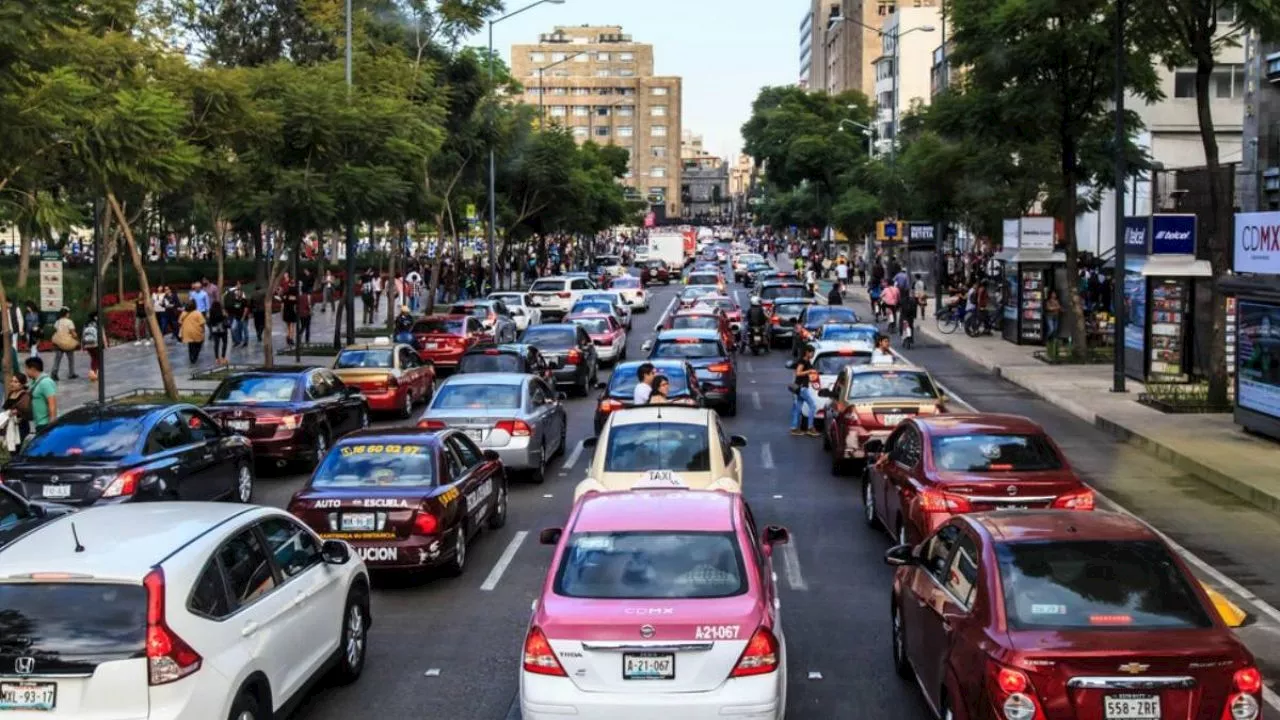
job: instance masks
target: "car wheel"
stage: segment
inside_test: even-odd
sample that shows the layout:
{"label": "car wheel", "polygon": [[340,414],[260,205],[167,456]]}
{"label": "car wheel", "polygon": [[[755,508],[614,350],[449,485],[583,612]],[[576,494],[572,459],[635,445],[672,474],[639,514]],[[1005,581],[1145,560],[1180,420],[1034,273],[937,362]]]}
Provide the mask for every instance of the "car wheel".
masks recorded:
{"label": "car wheel", "polygon": [[319,429],[315,440],[314,461],[313,466],[318,467],[327,454],[329,447],[328,431],[324,429]]}
{"label": "car wheel", "polygon": [[361,588],[353,588],[349,591],[343,614],[340,649],[341,657],[335,669],[335,678],[338,684],[350,684],[359,678],[364,668],[367,652],[369,620],[367,597]]}
{"label": "car wheel", "polygon": [[233,497],[236,502],[247,504],[252,501],[254,486],[253,470],[250,464],[246,463],[238,466],[236,474],[236,486],[233,491]]}
{"label": "car wheel", "polygon": [[895,671],[901,678],[909,678],[911,674],[910,661],[906,655],[905,642],[905,632],[896,597],[891,599],[892,646],[892,660]]}
{"label": "car wheel", "polygon": [[498,483],[497,494],[494,507],[487,519],[487,527],[494,530],[502,528],[506,524],[508,509],[508,493],[506,480],[503,479]]}
{"label": "car wheel", "polygon": [[575,387],[575,393],[581,397],[585,397],[589,395],[590,389],[592,382],[589,378],[587,373],[584,373],[580,384]]}
{"label": "car wheel", "polygon": [[942,698],[942,709],[941,716],[942,720],[954,720],[954,714],[950,707],[949,700],[945,694]]}
{"label": "car wheel", "polygon": [[862,499],[864,506],[864,520],[868,527],[877,528],[879,524],[875,511],[874,504],[874,495],[870,481],[864,478],[862,485]]}
{"label": "car wheel", "polygon": [[234,702],[228,717],[229,720],[256,720],[267,717],[261,711],[257,698],[246,690],[242,690]]}
{"label": "car wheel", "polygon": [[405,394],[403,404],[399,414],[403,418],[408,418],[413,415],[414,399],[411,391],[406,391]]}
{"label": "car wheel", "polygon": [[465,570],[467,557],[467,529],[464,523],[460,523],[455,533],[455,539],[452,557],[445,566],[447,573],[454,576],[461,576]]}
{"label": "car wheel", "polygon": [[825,427],[822,437],[822,447],[824,451],[832,451],[832,445],[830,439],[830,435],[825,431]]}
{"label": "car wheel", "polygon": [[545,440],[541,447],[539,455],[538,465],[530,471],[529,476],[530,481],[535,484],[542,484],[546,478],[546,468],[548,460],[546,451]]}

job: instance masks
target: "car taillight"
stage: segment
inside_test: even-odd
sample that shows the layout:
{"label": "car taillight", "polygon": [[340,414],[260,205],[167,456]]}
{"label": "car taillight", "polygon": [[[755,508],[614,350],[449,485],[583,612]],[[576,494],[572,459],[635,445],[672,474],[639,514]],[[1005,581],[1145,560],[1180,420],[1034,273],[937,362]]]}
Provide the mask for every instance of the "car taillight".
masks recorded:
{"label": "car taillight", "polygon": [[765,627],[759,627],[752,636],[733,670],[730,674],[730,678],[751,676],[765,674],[775,671],[779,664],[779,644],[773,633]]}
{"label": "car taillight", "polygon": [[781,319],[775,315],[770,317],[770,323],[776,326],[781,324]]}
{"label": "car taillight", "polygon": [[544,633],[536,626],[532,626],[527,634],[524,647],[523,669],[528,672],[543,675],[566,677],[566,674],[554,653]]}
{"label": "car taillight", "polygon": [[441,430],[447,427],[446,423],[442,421],[436,420],[422,419],[417,424],[417,428],[432,430]]}
{"label": "car taillight", "polygon": [[608,399],[601,402],[599,408],[603,412],[608,413],[623,407],[623,403],[613,399]]}
{"label": "car taillight", "polygon": [[943,492],[938,490],[926,489],[919,494],[921,509],[927,513],[965,513],[971,510],[971,503],[966,497]]}
{"label": "car taillight", "polygon": [[1071,510],[1090,511],[1094,510],[1095,506],[1095,496],[1092,490],[1084,489],[1059,496],[1053,503],[1054,508]]}
{"label": "car taillight", "polygon": [[504,420],[498,422],[495,426],[495,430],[503,430],[514,437],[528,437],[532,434],[530,426],[525,422],[521,420]]}
{"label": "car taillight", "polygon": [[162,568],[155,568],[144,577],[143,583],[147,596],[146,652],[149,672],[149,684],[153,686],[166,684],[183,678],[199,670],[203,658],[181,638],[167,626],[165,611],[165,581]]}
{"label": "car taillight", "polygon": [[989,690],[996,706],[1002,713],[1004,720],[1043,720],[1044,717],[1034,697],[1034,690],[1026,674],[1020,670],[1003,666],[993,662],[989,662],[988,670]]}
{"label": "car taillight", "polygon": [[573,295],[569,292],[559,292],[558,294],[557,292],[557,297],[562,298],[569,298]]}
{"label": "car taillight", "polygon": [[102,498],[110,498],[134,495],[137,489],[143,474],[143,469],[131,469],[118,474],[107,486],[102,493]]}
{"label": "car taillight", "polygon": [[278,416],[262,416],[256,419],[259,422],[265,424],[278,424],[289,430],[294,430],[301,426],[303,416],[300,414],[286,414]]}
{"label": "car taillight", "polygon": [[718,373],[728,373],[732,368],[732,364],[725,362],[715,363],[707,367],[708,371]]}
{"label": "car taillight", "polygon": [[1256,667],[1247,667],[1236,671],[1233,677],[1233,683],[1234,689],[1222,714],[1221,720],[1254,720],[1260,716],[1260,704],[1257,696],[1262,690],[1262,678]]}
{"label": "car taillight", "polygon": [[567,356],[566,361],[568,364],[575,365],[579,364],[581,360],[581,352],[575,349],[576,350],[570,350]]}
{"label": "car taillight", "polygon": [[413,533],[420,535],[435,535],[439,530],[439,521],[434,515],[425,510],[418,510],[414,518],[413,525]]}

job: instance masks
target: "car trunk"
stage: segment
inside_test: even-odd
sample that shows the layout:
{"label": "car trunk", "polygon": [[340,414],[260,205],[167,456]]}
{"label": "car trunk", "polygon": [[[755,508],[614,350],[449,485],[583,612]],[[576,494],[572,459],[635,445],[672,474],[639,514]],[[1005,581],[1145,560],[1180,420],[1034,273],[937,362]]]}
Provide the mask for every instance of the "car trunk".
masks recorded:
{"label": "car trunk", "polygon": [[443,423],[447,427],[459,429],[477,444],[485,444],[495,433],[501,437],[492,437],[504,446],[510,437],[505,431],[498,431],[493,428],[499,420],[515,418],[521,411],[517,408],[500,408],[486,411],[480,411],[473,409],[464,409],[452,412],[448,411],[430,410],[423,420]]}
{"label": "car trunk", "polygon": [[213,418],[228,430],[252,439],[267,439],[273,437],[282,423],[283,416],[291,413],[291,403],[256,403],[252,406],[230,405],[210,405],[205,408]]}
{"label": "car trunk", "polygon": [[1062,495],[1082,489],[1082,485],[1077,479],[1060,470],[1053,471],[977,473],[941,472],[936,475],[936,481],[944,485],[946,492],[967,497],[974,512],[1001,510],[1051,507],[1055,499]]}
{"label": "car trunk", "polygon": [[393,371],[386,369],[343,369],[335,371],[335,375],[347,385],[355,387],[366,392],[385,392],[389,386],[389,381],[394,375]]}
{"label": "car trunk", "polygon": [[[1028,672],[1048,720],[1165,720],[1220,720],[1228,698],[1234,670],[1238,667],[1238,649],[1226,633],[1216,630],[1154,630],[1100,630],[1010,631],[1010,639],[1023,653],[1022,668]],[[1185,682],[1175,682],[1180,678],[1191,678]]]}
{"label": "car trunk", "polygon": [[415,333],[414,338],[418,348],[427,352],[443,350],[452,350],[459,351],[466,347],[466,338],[456,334],[440,332],[432,332],[428,333]]}
{"label": "car trunk", "polygon": [[879,426],[891,430],[907,418],[922,414],[931,414],[935,411],[936,403],[914,399],[892,398],[873,400],[855,399],[848,401],[855,406],[862,424],[872,430]]}
{"label": "car trunk", "polygon": [[87,505],[96,501],[122,468],[116,460],[88,461],[72,458],[34,458],[7,466],[4,470],[4,483],[18,489],[30,500],[42,500],[77,505]]}
{"label": "car trunk", "polygon": [[[576,688],[585,692],[622,692],[635,693],[708,692],[721,686],[729,677],[763,615],[762,609],[748,594],[736,597],[719,599],[595,600],[547,596],[539,610],[540,626]],[[651,628],[652,637],[644,638]]]}
{"label": "car trunk", "polygon": [[407,538],[412,532],[415,513],[422,500],[422,493],[416,490],[408,491],[403,488],[361,488],[357,491],[342,491],[345,495],[313,490],[299,494],[289,510],[320,534],[340,534],[344,539],[361,540],[397,539]]}

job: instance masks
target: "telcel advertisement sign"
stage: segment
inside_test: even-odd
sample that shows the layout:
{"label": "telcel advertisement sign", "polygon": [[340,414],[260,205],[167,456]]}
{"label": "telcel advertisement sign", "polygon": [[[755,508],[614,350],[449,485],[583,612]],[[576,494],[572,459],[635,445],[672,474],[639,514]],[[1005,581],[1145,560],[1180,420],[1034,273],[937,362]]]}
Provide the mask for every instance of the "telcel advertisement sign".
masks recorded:
{"label": "telcel advertisement sign", "polygon": [[1151,217],[1151,253],[1156,255],[1173,254],[1194,254],[1196,242],[1196,216],[1192,214],[1156,214]]}
{"label": "telcel advertisement sign", "polygon": [[1257,212],[1235,214],[1234,264],[1233,271],[1241,273],[1280,274],[1280,212]]}
{"label": "telcel advertisement sign", "polygon": [[1148,255],[1148,239],[1150,231],[1150,218],[1146,216],[1130,216],[1124,218],[1124,251],[1129,256]]}

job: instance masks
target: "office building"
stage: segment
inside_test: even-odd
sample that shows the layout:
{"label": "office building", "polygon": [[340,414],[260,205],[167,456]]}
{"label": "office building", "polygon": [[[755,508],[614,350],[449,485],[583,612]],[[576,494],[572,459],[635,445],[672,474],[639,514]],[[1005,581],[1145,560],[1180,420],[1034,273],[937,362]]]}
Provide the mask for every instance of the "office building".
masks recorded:
{"label": "office building", "polygon": [[542,122],[568,127],[577,140],[626,147],[630,152],[630,167],[624,182],[649,201],[660,219],[682,215],[680,191],[682,165],[680,156],[682,81],[680,77],[655,75],[653,45],[636,41],[619,26],[556,26],[552,32],[540,35],[537,44],[513,44],[510,57],[514,76],[525,86],[521,101],[538,106]]}
{"label": "office building", "polygon": [[[873,100],[876,92],[875,61],[882,55],[882,40],[878,33],[887,19],[892,18],[899,9],[898,0],[813,0],[810,10],[813,26],[810,78],[809,88],[824,90],[832,95],[855,89]],[[903,10],[937,7],[939,0],[909,0],[911,7],[902,6]]]}
{"label": "office building", "polygon": [[[914,7],[901,9],[885,18],[879,39],[881,52],[873,64],[875,81],[873,98],[876,106],[874,121],[878,152],[887,152],[897,135],[897,122],[915,104],[928,104],[932,98],[931,76],[934,49],[939,45],[941,18],[941,9],[937,7]],[[894,90],[896,80],[897,89],[896,96]]]}
{"label": "office building", "polygon": [[1245,109],[1243,120],[1242,158],[1237,181],[1237,196],[1240,208],[1244,211],[1280,210],[1280,41],[1265,41],[1255,33],[1251,33],[1243,42],[1245,53]]}

